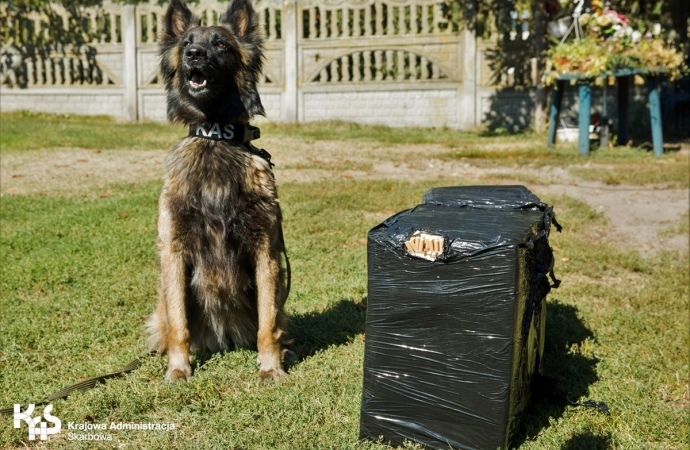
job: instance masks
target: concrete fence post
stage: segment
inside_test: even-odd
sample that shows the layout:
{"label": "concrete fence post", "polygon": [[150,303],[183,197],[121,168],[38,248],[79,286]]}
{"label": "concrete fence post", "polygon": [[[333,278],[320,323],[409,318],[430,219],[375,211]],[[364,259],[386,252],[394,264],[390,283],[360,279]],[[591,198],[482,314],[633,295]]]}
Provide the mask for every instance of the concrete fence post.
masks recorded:
{"label": "concrete fence post", "polygon": [[470,128],[481,123],[481,119],[478,114],[477,95],[477,85],[479,81],[478,68],[477,61],[479,49],[477,44],[476,27],[476,13],[473,2],[467,2],[463,10],[465,21],[464,27],[462,31],[463,38],[459,50],[463,56],[462,65],[462,85],[460,92],[461,105],[460,110],[459,124],[461,128]]}
{"label": "concrete fence post", "polygon": [[123,75],[122,79],[123,87],[123,108],[122,115],[125,120],[130,121],[136,121],[138,109],[137,101],[138,97],[137,86],[137,68],[136,45],[136,22],[135,7],[131,5],[123,5],[121,13],[121,31],[123,47]]}
{"label": "concrete fence post", "polygon": [[298,121],[298,49],[297,36],[298,32],[297,11],[297,3],[295,0],[286,2],[282,24],[282,29],[284,40],[284,87],[282,95],[281,118],[283,122],[294,123]]}

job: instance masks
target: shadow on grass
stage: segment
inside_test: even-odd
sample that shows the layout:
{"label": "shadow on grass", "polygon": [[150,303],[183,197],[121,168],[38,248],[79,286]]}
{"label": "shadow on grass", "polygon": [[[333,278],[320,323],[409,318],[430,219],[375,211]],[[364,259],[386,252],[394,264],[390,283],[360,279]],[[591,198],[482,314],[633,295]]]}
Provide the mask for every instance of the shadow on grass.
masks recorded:
{"label": "shadow on grass", "polygon": [[289,317],[289,336],[294,342],[290,347],[297,357],[296,362],[300,362],[312,355],[333,345],[340,345],[349,342],[355,336],[364,332],[366,313],[366,298],[359,302],[343,299],[323,311],[314,311],[301,314],[294,314]]}
{"label": "shadow on grass", "polygon": [[[296,359],[285,361],[287,370],[318,352],[331,346],[345,344],[352,340],[355,336],[364,332],[366,315],[366,297],[359,302],[343,299],[323,310],[290,315],[288,321],[288,336],[294,342],[287,347],[296,354]],[[193,373],[199,370],[218,353],[211,352],[199,352],[195,356],[192,366]]]}
{"label": "shadow on grass", "polygon": [[611,439],[610,435],[600,435],[589,432],[577,434],[568,440],[562,448],[562,450],[606,450],[612,448]]}
{"label": "shadow on grass", "polygon": [[[576,401],[588,394],[589,386],[598,380],[596,371],[597,359],[570,350],[574,345],[578,346],[588,339],[595,339],[594,333],[585,326],[578,316],[576,306],[564,304],[556,300],[548,303],[546,310],[546,328],[543,377],[536,378],[533,390],[535,397],[532,407],[525,413],[523,421],[514,438],[512,447],[517,448],[527,440],[535,437],[543,429],[549,426],[551,418],[558,419],[563,413],[568,405],[568,399]],[[568,449],[583,448],[608,448],[596,446],[596,439],[604,439],[600,436],[586,435],[574,436],[571,440],[573,446],[563,447]],[[592,444],[585,444],[583,440],[592,437]],[[584,446],[580,448],[576,442],[582,442]],[[592,414],[600,413],[592,410]]]}

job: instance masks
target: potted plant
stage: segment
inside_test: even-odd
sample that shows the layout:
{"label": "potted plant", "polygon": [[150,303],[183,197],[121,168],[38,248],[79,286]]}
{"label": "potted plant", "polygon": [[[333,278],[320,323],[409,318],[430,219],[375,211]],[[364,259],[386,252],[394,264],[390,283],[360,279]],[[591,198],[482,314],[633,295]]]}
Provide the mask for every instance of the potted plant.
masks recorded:
{"label": "potted plant", "polygon": [[625,70],[635,73],[664,73],[671,81],[679,78],[689,70],[685,65],[683,53],[666,45],[660,36],[661,31],[660,26],[655,26],[653,31],[640,30],[632,27],[627,16],[612,8],[608,1],[605,5],[602,0],[592,0],[590,9],[582,14],[575,14],[577,21],[576,25],[582,32],[571,39],[567,36],[548,51],[547,62],[547,70],[544,77],[545,84],[552,84],[559,75],[574,74],[581,78],[592,78],[604,75],[613,75]]}

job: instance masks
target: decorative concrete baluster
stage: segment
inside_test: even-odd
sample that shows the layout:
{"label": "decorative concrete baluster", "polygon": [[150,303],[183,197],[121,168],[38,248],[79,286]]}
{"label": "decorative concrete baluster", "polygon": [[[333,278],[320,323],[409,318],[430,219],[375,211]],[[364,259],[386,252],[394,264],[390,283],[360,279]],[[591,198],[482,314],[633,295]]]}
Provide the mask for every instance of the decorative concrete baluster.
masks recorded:
{"label": "decorative concrete baluster", "polygon": [[373,80],[372,74],[371,67],[372,52],[367,50],[363,52],[364,56],[364,75],[363,80],[364,82],[368,82]]}
{"label": "decorative concrete baluster", "polygon": [[372,16],[371,12],[372,10],[372,6],[368,6],[366,7],[365,8],[365,17],[364,21],[365,27],[365,36],[371,36],[373,35],[372,26]]}
{"label": "decorative concrete baluster", "polygon": [[308,36],[311,40],[317,38],[316,17],[317,11],[317,7],[308,8],[307,12],[309,16],[308,27]]}
{"label": "decorative concrete baluster", "polygon": [[381,81],[383,78],[382,56],[383,51],[379,50],[375,50],[377,51],[374,51],[375,65],[375,72],[376,70],[375,79],[377,81]]}
{"label": "decorative concrete baluster", "polygon": [[361,52],[355,52],[352,56],[353,61],[352,68],[352,75],[353,73],[352,81],[355,83],[359,83],[360,79],[360,62]]}
{"label": "decorative concrete baluster", "polygon": [[397,69],[398,71],[397,76],[397,80],[402,82],[405,78],[405,72],[404,55],[404,51],[398,49],[397,54]]}
{"label": "decorative concrete baluster", "polygon": [[383,14],[383,4],[379,2],[375,2],[375,26],[373,31],[377,35],[384,35]]}
{"label": "decorative concrete baluster", "polygon": [[410,34],[417,34],[418,30],[417,25],[417,5],[413,4],[411,5],[410,6]]}
{"label": "decorative concrete baluster", "polygon": [[353,9],[353,37],[357,37],[361,36],[362,32],[360,24],[360,20],[362,12],[362,9]]}
{"label": "decorative concrete baluster", "polygon": [[394,75],[393,64],[393,50],[386,50],[385,56],[386,64],[386,68],[385,79],[388,81],[392,80]]}
{"label": "decorative concrete baluster", "polygon": [[46,84],[51,86],[55,84],[54,80],[53,71],[53,62],[52,57],[48,56],[45,61],[45,82]]}
{"label": "decorative concrete baluster", "polygon": [[109,31],[110,33],[110,43],[114,44],[115,43],[119,42],[118,36],[117,33],[117,17],[115,14],[111,13],[109,14],[108,15],[108,19],[110,23]]}
{"label": "decorative concrete baluster", "polygon": [[385,33],[381,33],[381,34],[385,34],[387,36],[391,36],[396,33],[393,27],[393,7],[390,5],[386,5],[386,28]]}
{"label": "decorative concrete baluster", "polygon": [[34,64],[31,60],[27,60],[26,62],[27,74],[27,84],[30,88],[31,87],[35,85],[34,79],[35,69]]}
{"label": "decorative concrete baluster", "polygon": [[319,8],[319,38],[324,40],[327,36],[326,27],[327,16],[326,18],[326,12],[323,8]]}
{"label": "decorative concrete baluster", "polygon": [[68,85],[72,84],[71,73],[71,59],[67,57],[63,57],[62,60],[62,80],[64,85]]}
{"label": "decorative concrete baluster", "polygon": [[343,57],[342,57],[337,60],[338,70],[338,77],[337,81],[341,83],[345,83],[349,81],[349,74],[347,71],[347,64],[345,60],[347,59],[347,56]]}
{"label": "decorative concrete baluster", "polygon": [[331,38],[336,38],[339,36],[338,17],[338,10],[331,10],[330,13],[331,26],[330,35]]}

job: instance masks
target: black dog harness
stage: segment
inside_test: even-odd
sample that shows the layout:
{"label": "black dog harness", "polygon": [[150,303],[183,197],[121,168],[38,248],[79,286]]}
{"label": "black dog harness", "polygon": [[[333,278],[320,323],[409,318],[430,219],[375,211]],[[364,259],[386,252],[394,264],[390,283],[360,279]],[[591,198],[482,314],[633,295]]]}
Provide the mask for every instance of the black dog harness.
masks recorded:
{"label": "black dog harness", "polygon": [[214,123],[209,123],[190,125],[189,130],[189,137],[199,137],[214,140],[232,142],[240,145],[241,148],[264,159],[268,162],[270,167],[275,166],[271,161],[271,155],[264,149],[258,149],[249,142],[260,138],[260,128],[247,124],[235,124],[231,123],[223,124],[216,122]]}

